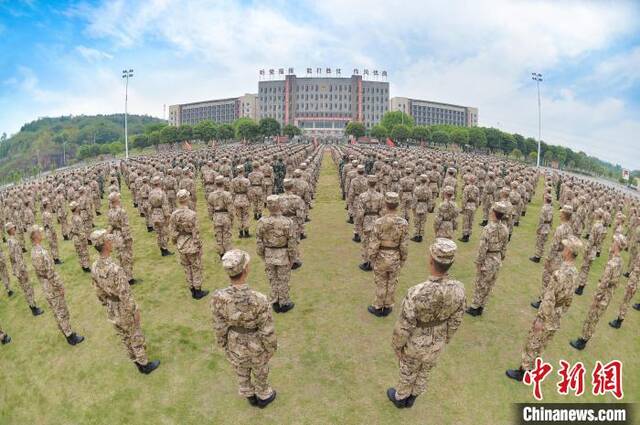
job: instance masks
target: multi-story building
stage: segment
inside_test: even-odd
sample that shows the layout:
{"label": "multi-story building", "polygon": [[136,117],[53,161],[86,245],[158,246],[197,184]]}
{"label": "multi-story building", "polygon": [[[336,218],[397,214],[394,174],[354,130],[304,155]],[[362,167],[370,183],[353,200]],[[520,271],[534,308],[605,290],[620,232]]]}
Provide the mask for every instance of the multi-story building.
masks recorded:
{"label": "multi-story building", "polygon": [[390,101],[390,109],[393,111],[402,111],[413,117],[416,125],[429,125],[444,124],[469,127],[477,126],[478,122],[478,108],[436,102],[424,100],[413,99],[404,97],[393,97]]}
{"label": "multi-story building", "polygon": [[272,117],[282,125],[293,124],[302,129],[305,134],[321,136],[342,136],[348,122],[353,121],[362,122],[367,129],[378,123],[389,106],[389,85],[388,81],[364,80],[360,74],[349,77],[300,77],[293,74],[284,76],[285,79],[258,81],[258,118]]}
{"label": "multi-story building", "polygon": [[244,96],[231,98],[212,100],[183,104],[169,106],[169,125],[179,126],[185,124],[194,125],[203,120],[210,120],[216,123],[230,123],[241,117],[248,117],[253,119],[257,119],[256,111],[257,101],[257,95],[253,94],[245,94]]}

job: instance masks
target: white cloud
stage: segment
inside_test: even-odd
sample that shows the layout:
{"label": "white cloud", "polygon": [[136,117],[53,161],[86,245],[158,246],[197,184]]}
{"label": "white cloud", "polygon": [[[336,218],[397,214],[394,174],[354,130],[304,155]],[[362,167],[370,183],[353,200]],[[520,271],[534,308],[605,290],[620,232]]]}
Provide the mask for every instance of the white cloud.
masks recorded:
{"label": "white cloud", "polygon": [[84,59],[90,62],[94,62],[106,59],[109,60],[113,59],[113,55],[110,54],[97,49],[91,48],[85,46],[79,45],[75,49]]}

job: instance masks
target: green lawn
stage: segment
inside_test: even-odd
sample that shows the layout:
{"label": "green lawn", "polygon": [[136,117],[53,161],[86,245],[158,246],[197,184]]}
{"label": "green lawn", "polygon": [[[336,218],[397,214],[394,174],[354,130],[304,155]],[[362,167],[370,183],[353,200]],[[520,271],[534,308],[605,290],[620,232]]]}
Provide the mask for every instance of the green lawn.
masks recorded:
{"label": "green lawn", "polygon": [[[295,310],[285,315],[275,315],[279,349],[272,361],[271,381],[279,396],[266,410],[255,409],[237,395],[235,376],[223,353],[215,347],[209,300],[191,300],[177,256],[161,257],[153,234],[146,231],[143,219],[136,215],[126,189],[123,196],[135,237],[135,276],[144,280],[133,289],[141,310],[150,358],[162,360],[161,367],[150,376],[140,375],[130,361],[96,297],[89,275],[82,273],[71,242],[61,242],[63,263],[59,270],[66,287],[73,328],[88,339],[78,347],[70,347],[59,332],[39,285],[35,283],[38,302],[47,312],[43,316],[32,318],[14,277],[11,282],[17,295],[9,300],[3,292],[0,298],[0,324],[14,338],[11,344],[0,347],[0,424],[286,424],[501,424],[512,423],[511,403],[532,401],[531,388],[505,378],[504,370],[519,365],[521,348],[535,313],[528,303],[538,295],[542,265],[531,263],[541,191],[514,233],[497,285],[481,319],[467,316],[433,372],[426,393],[418,399],[413,409],[398,410],[386,400],[385,389],[396,383],[397,363],[389,342],[396,314],[383,319],[376,318],[365,311],[373,296],[373,274],[358,270],[361,245],[351,242],[352,226],[346,223],[346,213],[337,182],[337,170],[326,153],[313,211],[302,247],[304,266],[293,273],[291,284]],[[625,401],[637,403],[640,390],[639,327],[640,313],[631,309],[621,330],[614,330],[605,323],[615,317],[627,279],[623,279],[610,306],[587,349],[578,353],[567,344],[570,339],[578,336],[606,257],[610,236],[600,258],[595,261],[585,296],[577,297],[544,356],[556,369],[543,385],[545,402],[616,401],[612,396],[561,397],[554,392],[559,359],[585,362],[588,377],[596,360],[620,359],[624,364]],[[205,288],[211,290],[228,284],[214,247],[212,228],[200,188],[198,207],[201,230],[205,243]],[[401,276],[397,296],[398,305],[409,287],[426,279],[426,246],[433,238],[431,215],[427,227],[427,243],[410,243],[410,254]],[[464,283],[470,302],[475,270],[473,262],[481,229],[476,225],[470,244],[459,244],[459,254],[451,274]],[[262,262],[255,254],[255,238],[236,240],[235,245],[252,253],[250,284],[258,290],[269,293]],[[97,254],[90,246],[93,260]],[[104,224],[105,214],[97,222]]]}

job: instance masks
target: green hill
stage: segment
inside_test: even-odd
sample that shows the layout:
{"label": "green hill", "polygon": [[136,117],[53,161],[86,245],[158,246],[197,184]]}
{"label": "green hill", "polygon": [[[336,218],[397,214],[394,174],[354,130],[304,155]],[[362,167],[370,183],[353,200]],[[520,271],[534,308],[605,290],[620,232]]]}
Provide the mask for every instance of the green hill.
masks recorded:
{"label": "green hill", "polygon": [[[0,182],[5,183],[17,180],[22,177],[36,174],[40,171],[45,171],[72,164],[80,159],[83,146],[98,145],[100,153],[113,154],[124,151],[124,114],[110,114],[112,115],[45,117],[23,125],[19,132],[9,137],[3,136],[0,140]],[[149,128],[165,124],[164,120],[144,115],[128,115],[129,135],[144,133]]]}

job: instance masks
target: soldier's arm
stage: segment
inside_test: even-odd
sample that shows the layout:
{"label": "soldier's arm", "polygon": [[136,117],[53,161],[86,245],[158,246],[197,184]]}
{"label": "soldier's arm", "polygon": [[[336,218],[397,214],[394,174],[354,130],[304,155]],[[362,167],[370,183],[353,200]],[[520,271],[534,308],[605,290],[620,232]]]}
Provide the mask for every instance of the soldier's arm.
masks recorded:
{"label": "soldier's arm", "polygon": [[538,310],[537,319],[542,321],[544,323],[551,323],[555,312],[556,296],[553,288],[556,287],[559,276],[559,271],[555,271],[552,277],[553,281],[547,288],[543,293],[540,305]]}
{"label": "soldier's arm", "polygon": [[258,335],[262,343],[264,348],[269,354],[273,354],[277,349],[277,341],[272,314],[267,302],[259,304],[258,321]]}
{"label": "soldier's arm", "polygon": [[392,347],[397,354],[400,354],[403,349],[406,345],[413,329],[415,329],[417,325],[417,321],[415,315],[415,306],[412,299],[408,296],[403,301],[401,307],[401,311],[394,328],[392,336]]}
{"label": "soldier's arm", "polygon": [[400,257],[401,262],[404,263],[406,260],[408,256],[408,250],[409,232],[409,228],[408,224],[405,224],[402,228],[402,233],[400,241],[399,249]]}
{"label": "soldier's arm", "polygon": [[292,220],[288,219],[291,223],[288,231],[288,235],[287,250],[289,258],[292,264],[296,257],[297,238],[294,232],[294,224]]}
{"label": "soldier's arm", "polygon": [[446,343],[450,342],[454,334],[462,323],[464,313],[466,305],[466,301],[463,299],[459,307],[447,321],[447,326]]}
{"label": "soldier's arm", "polygon": [[263,240],[264,227],[263,222],[259,221],[258,221],[256,229],[256,242],[257,248],[256,246],[257,253],[260,258],[264,259],[265,252],[265,248]]}
{"label": "soldier's arm", "polygon": [[355,213],[356,211],[355,218],[355,223],[357,226],[361,226],[363,222],[364,218],[364,204],[361,198],[361,196],[360,197],[356,198]]}
{"label": "soldier's arm", "polygon": [[176,245],[178,236],[175,224],[175,217],[172,213],[172,215],[170,219],[170,227],[169,225],[170,236],[172,244]]}
{"label": "soldier's arm", "polygon": [[485,231],[483,231],[480,240],[480,242],[477,255],[475,262],[476,265],[479,266],[483,263],[486,257],[487,252],[488,248],[487,240],[488,236]]}
{"label": "soldier's arm", "polygon": [[224,307],[222,301],[214,298],[212,303],[213,321],[214,332],[216,337],[216,343],[220,348],[225,349],[227,345],[227,339],[229,327],[223,314],[222,313]]}
{"label": "soldier's arm", "polygon": [[96,294],[99,301],[103,306],[107,306],[107,300],[108,298],[106,292],[99,286],[97,282],[94,277],[93,281],[93,285],[96,291]]}

